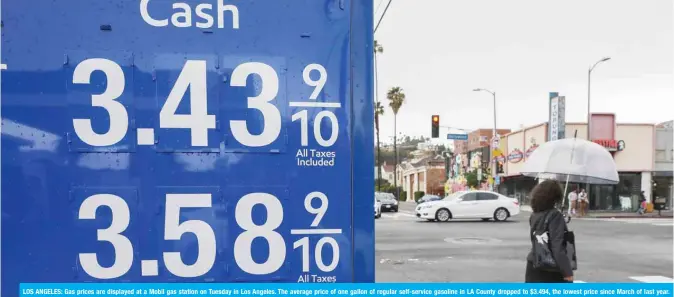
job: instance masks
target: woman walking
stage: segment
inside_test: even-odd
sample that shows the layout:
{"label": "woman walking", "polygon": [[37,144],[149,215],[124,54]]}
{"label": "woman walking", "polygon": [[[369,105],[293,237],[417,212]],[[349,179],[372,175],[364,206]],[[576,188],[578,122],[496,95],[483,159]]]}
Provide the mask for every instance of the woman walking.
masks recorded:
{"label": "woman walking", "polygon": [[556,283],[573,282],[573,269],[571,261],[566,251],[566,240],[565,235],[568,230],[562,213],[554,207],[563,200],[563,193],[561,188],[555,181],[547,180],[538,184],[531,192],[531,204],[533,212],[530,217],[530,237],[532,248],[527,257],[527,263],[525,277],[525,283]]}

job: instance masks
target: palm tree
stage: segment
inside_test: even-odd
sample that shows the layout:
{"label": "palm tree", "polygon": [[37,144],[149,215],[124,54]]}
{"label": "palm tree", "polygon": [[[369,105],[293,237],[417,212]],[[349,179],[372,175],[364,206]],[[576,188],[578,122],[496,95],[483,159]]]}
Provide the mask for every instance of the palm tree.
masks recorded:
{"label": "palm tree", "polygon": [[381,190],[381,180],[382,178],[381,165],[380,161],[381,159],[379,131],[379,117],[384,114],[385,110],[383,105],[382,105],[380,101],[377,101],[375,105],[375,111],[374,115],[375,119],[376,137],[377,145],[377,167],[378,173],[377,186],[379,190],[380,192]]}
{"label": "palm tree", "polygon": [[397,145],[397,138],[396,140],[397,132],[397,114],[399,111],[405,100],[405,95],[403,91],[400,87],[393,87],[388,91],[387,96],[388,101],[389,99],[389,104],[394,114],[394,152],[395,160],[394,164],[395,168],[394,173],[394,184],[396,191],[398,199],[400,199],[397,184],[397,166],[398,162]]}
{"label": "palm tree", "polygon": [[376,100],[375,109],[375,120],[376,130],[377,152],[377,156],[378,184],[377,186],[380,191],[381,189],[381,181],[382,177],[381,170],[381,157],[379,135],[379,116],[384,114],[384,108],[381,103],[378,99],[378,72],[377,55],[383,53],[383,46],[375,40],[374,43],[375,80],[375,102]]}

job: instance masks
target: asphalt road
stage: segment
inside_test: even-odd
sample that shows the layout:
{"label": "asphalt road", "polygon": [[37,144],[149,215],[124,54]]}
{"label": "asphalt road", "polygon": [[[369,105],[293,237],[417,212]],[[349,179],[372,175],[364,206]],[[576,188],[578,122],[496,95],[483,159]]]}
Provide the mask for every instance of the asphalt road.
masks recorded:
{"label": "asphalt road", "polygon": [[[506,222],[452,221],[446,223],[428,222],[416,219],[413,215],[413,204],[401,204],[400,213],[384,213],[381,219],[376,220],[376,282],[523,282],[526,256],[530,248],[528,220],[529,212],[524,212]],[[674,272],[673,225],[671,219],[574,219],[569,226],[576,234],[579,264],[575,277],[580,282],[672,282]]]}

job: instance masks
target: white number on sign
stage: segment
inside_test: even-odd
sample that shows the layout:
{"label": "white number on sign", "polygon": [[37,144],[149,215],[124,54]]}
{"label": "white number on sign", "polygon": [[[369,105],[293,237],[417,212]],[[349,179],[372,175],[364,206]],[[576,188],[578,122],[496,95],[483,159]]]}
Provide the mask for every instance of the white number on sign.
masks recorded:
{"label": "white number on sign", "polygon": [[[331,272],[336,268],[339,262],[339,246],[335,239],[331,237],[324,237],[319,239],[314,250],[316,264],[321,271],[326,272]],[[301,248],[302,256],[302,266],[303,272],[309,272],[310,268],[309,261],[310,263],[309,244],[309,237],[304,237],[294,242],[294,249]],[[326,244],[332,248],[332,258],[329,264],[325,264],[322,253]]]}
{"label": "white number on sign", "polygon": [[[319,269],[324,272],[330,272],[335,269],[339,262],[339,248],[338,244],[334,238],[330,237],[322,237],[317,243],[315,250],[316,263]],[[332,249],[332,258],[330,263],[326,265],[323,260],[322,255],[323,248],[327,243]]]}
{"label": "white number on sign", "polygon": [[[325,110],[318,113],[314,121],[314,134],[319,145],[326,147],[332,146],[336,142],[338,135],[339,130],[338,125],[338,121],[334,113],[330,111]],[[328,118],[331,123],[331,133],[329,139],[324,139],[320,129],[323,118]]]}
{"label": "white number on sign", "polygon": [[[215,116],[207,114],[207,78],[206,61],[200,60],[190,60],[187,61],[160,112],[159,117],[159,123],[161,128],[186,128],[191,130],[191,142],[192,146],[208,146],[208,129],[213,129],[217,126]],[[176,114],[179,105],[186,93],[189,87],[190,93],[190,114]]]}
{"label": "white number on sign", "polygon": [[[324,110],[317,114],[314,120],[313,128],[314,136],[318,144],[324,147],[331,147],[336,141],[339,133],[338,120],[334,113],[330,111]],[[294,121],[300,120],[301,132],[301,146],[308,146],[308,110],[303,110],[293,114],[291,120]],[[330,136],[326,141],[321,132],[321,124],[324,118],[328,118],[331,124],[331,131]]]}
{"label": "white number on sign", "polygon": [[[237,264],[242,270],[248,273],[256,275],[263,275],[272,273],[281,268],[285,260],[286,249],[284,240],[280,233],[274,231],[282,224],[283,218],[283,208],[281,203],[275,196],[265,193],[252,193],[244,196],[237,204],[235,210],[235,219],[240,228],[244,230],[236,239],[234,245],[234,257]],[[253,240],[259,237],[264,238],[267,242],[269,246],[269,255],[266,261],[262,263],[257,263],[253,260],[251,252]],[[259,204],[265,207],[267,215],[267,219],[265,223],[261,225],[256,225],[252,219],[252,211],[254,206]]]}
{"label": "white number on sign", "polygon": [[241,65],[234,69],[231,80],[231,85],[237,87],[245,87],[247,83],[247,79],[251,74],[256,74],[260,77],[262,88],[257,96],[248,98],[248,108],[256,109],[262,113],[263,119],[263,131],[257,135],[252,135],[248,129],[246,120],[234,120],[230,121],[232,133],[235,139],[242,144],[251,147],[260,147],[271,144],[278,138],[281,130],[281,115],[277,107],[270,102],[276,98],[279,88],[279,82],[278,75],[272,67],[266,64],[254,62],[249,62]]}
{"label": "white number on sign", "polygon": [[300,120],[301,136],[301,145],[304,146],[308,146],[308,112],[307,110],[303,110],[301,111],[296,113],[292,115],[292,118],[291,118],[293,122],[299,119]]}
{"label": "white number on sign", "polygon": [[[160,128],[179,129],[191,129],[191,146],[208,146],[208,130],[217,128],[215,115],[209,115],[207,109],[207,62],[203,60],[187,60],[159,113],[159,124]],[[93,58],[82,62],[74,69],[73,84],[89,84],[93,71],[102,71],[107,79],[107,88],[102,94],[92,95],[92,106],[102,107],[109,113],[110,123],[109,130],[103,134],[98,134],[93,130],[91,119],[72,119],[75,132],[82,141],[92,146],[108,146],[116,144],[125,137],[129,126],[129,117],[124,105],[116,101],[124,92],[125,80],[122,68],[115,62],[100,58]],[[231,79],[231,87],[246,87],[248,76],[257,75],[262,86],[257,96],[247,98],[248,108],[258,110],[262,116],[262,132],[258,134],[251,133],[245,120],[230,120],[232,134],[237,141],[246,146],[253,147],[261,147],[273,143],[280,135],[282,121],[280,111],[272,101],[277,97],[279,90],[279,79],[275,70],[267,64],[256,62],[249,62],[240,65],[234,69]],[[315,88],[315,98],[325,84],[326,74],[324,68],[316,63],[307,67],[305,81]],[[190,114],[177,114],[178,107],[188,92],[190,96]],[[314,70],[320,71],[320,79],[316,81],[310,79],[308,74]]]}
{"label": "white number on sign", "polygon": [[78,64],[73,73],[73,84],[90,84],[91,75],[96,71],[101,71],[106,75],[107,85],[105,91],[101,94],[92,95],[91,102],[92,106],[104,108],[108,112],[110,121],[108,131],[103,134],[99,134],[94,131],[92,126],[91,119],[73,119],[74,130],[77,136],[86,144],[97,147],[114,145],[123,139],[127,132],[129,123],[128,118],[128,114],[124,105],[115,100],[119,98],[123,93],[125,86],[125,77],[122,68],[116,63],[111,60],[96,58],[86,60]]}
{"label": "white number on sign", "polygon": [[[306,210],[311,214],[315,215],[315,217],[311,224],[311,227],[317,227],[324,216],[327,210],[328,206],[328,200],[327,196],[323,193],[319,192],[313,192],[306,196],[304,201],[304,205]],[[314,208],[312,205],[314,199],[320,199],[320,204],[318,208]]]}
{"label": "white number on sign", "polygon": [[[251,193],[242,197],[236,205],[235,212],[235,221],[243,231],[234,241],[234,258],[237,266],[247,273],[255,275],[264,275],[276,272],[283,266],[286,256],[286,245],[283,237],[277,230],[282,224],[284,218],[282,205],[278,198],[268,193]],[[201,220],[191,220],[181,221],[181,211],[191,208],[212,208],[212,194],[166,194],[164,239],[172,241],[180,240],[186,233],[195,234],[198,253],[196,261],[190,265],[184,263],[179,252],[163,252],[163,258],[166,269],[175,276],[188,278],[202,276],[210,271],[214,266],[217,248],[215,232],[209,224]],[[109,228],[97,230],[97,240],[108,242],[113,246],[115,262],[109,267],[101,267],[96,253],[79,253],[79,261],[84,271],[92,277],[100,279],[112,279],[120,277],[127,273],[132,267],[134,251],[131,241],[121,233],[128,228],[130,221],[130,212],[127,204],[121,197],[111,194],[96,194],[85,199],[79,208],[79,219],[86,220],[96,219],[96,213],[99,207],[106,206],[112,211],[112,221]],[[320,270],[326,272],[333,271],[339,264],[340,252],[338,242],[333,237],[323,237],[317,241],[314,251],[314,261]],[[307,212],[316,215],[310,227],[317,227],[327,211],[329,201],[324,193],[312,192],[306,196],[304,203]],[[256,263],[252,256],[252,242],[259,237],[267,241],[270,253],[263,263]],[[303,271],[308,272],[310,264],[309,237],[304,237],[294,243],[294,249],[302,248]],[[258,225],[253,221],[252,212],[256,205],[264,206],[267,216],[265,224]],[[327,246],[332,249],[332,258],[326,263],[322,253]],[[317,208],[310,204],[315,198],[321,202]]]}
{"label": "white number on sign", "polygon": [[[303,72],[303,78],[306,84],[315,88],[311,95],[309,99],[316,100],[318,96],[324,87],[326,83],[327,79],[327,71],[322,65],[318,64],[311,64],[306,66]],[[319,79],[315,80],[311,79],[311,71],[319,71]]]}
{"label": "white number on sign", "polygon": [[112,213],[112,221],[110,226],[106,229],[98,229],[96,238],[100,241],[106,241],[113,245],[115,260],[113,265],[109,267],[102,267],[99,263],[96,253],[79,253],[79,260],[84,271],[92,277],[100,279],[111,279],[119,277],[127,273],[131,268],[133,261],[133,248],[131,242],[121,233],[125,231],[129,224],[130,220],[130,212],[128,206],[124,200],[118,196],[110,194],[98,194],[89,197],[82,202],[79,211],[79,219],[87,219],[91,220],[96,218],[96,212],[99,207],[104,206],[108,207]]}
{"label": "white number on sign", "polygon": [[195,235],[197,239],[198,253],[197,259],[194,264],[186,265],[182,260],[180,252],[164,252],[164,261],[167,269],[176,276],[183,277],[197,277],[206,274],[214,266],[216,255],[216,240],[214,232],[208,223],[200,220],[188,220],[180,223],[180,212],[181,208],[211,208],[212,194],[167,194],[166,199],[165,230],[165,240],[180,240],[183,234],[187,233],[191,233]]}

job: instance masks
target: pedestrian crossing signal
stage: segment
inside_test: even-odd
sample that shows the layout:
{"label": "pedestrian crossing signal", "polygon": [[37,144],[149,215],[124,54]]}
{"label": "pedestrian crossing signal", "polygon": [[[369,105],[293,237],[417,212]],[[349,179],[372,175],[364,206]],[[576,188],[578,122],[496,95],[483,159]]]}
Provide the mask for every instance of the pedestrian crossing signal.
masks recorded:
{"label": "pedestrian crossing signal", "polygon": [[440,120],[438,115],[433,115],[432,118],[432,138],[438,138],[439,136],[439,122]]}

